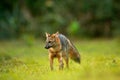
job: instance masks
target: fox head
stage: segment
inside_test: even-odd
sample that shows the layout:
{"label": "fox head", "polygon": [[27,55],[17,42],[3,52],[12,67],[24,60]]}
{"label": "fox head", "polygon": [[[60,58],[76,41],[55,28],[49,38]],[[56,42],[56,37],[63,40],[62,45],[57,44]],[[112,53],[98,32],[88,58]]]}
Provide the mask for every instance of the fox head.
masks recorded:
{"label": "fox head", "polygon": [[57,32],[53,34],[45,33],[46,35],[46,43],[45,47],[46,49],[53,48],[57,46],[59,41],[58,42],[58,38],[59,32]]}

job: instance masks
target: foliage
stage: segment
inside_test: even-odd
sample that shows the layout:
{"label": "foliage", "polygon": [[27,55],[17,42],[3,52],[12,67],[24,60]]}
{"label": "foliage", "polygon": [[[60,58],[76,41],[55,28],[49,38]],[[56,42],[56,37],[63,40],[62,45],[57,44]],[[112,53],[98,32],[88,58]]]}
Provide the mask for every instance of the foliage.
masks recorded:
{"label": "foliage", "polygon": [[[118,36],[120,31],[120,27],[119,29],[120,23],[120,16],[119,18],[120,10],[120,1],[116,0],[71,0],[64,0],[66,1],[60,0],[14,0],[8,1],[10,0],[5,0],[0,2],[0,39],[9,38],[16,38],[20,37],[25,34],[32,34],[36,37],[39,37],[43,35],[45,33],[43,32],[48,32],[52,33],[58,31],[59,31],[62,33],[68,34],[70,33],[74,36],[79,35],[79,37],[83,35],[86,36],[95,37],[99,37],[103,36],[105,37]],[[77,23],[76,28],[71,26],[73,26],[72,22],[73,23],[75,23],[75,19]]]}
{"label": "foliage", "polygon": [[79,30],[80,27],[78,22],[76,21],[72,21],[67,30],[68,30],[68,33],[72,34],[70,35],[74,35],[78,34],[78,33],[80,29]]}

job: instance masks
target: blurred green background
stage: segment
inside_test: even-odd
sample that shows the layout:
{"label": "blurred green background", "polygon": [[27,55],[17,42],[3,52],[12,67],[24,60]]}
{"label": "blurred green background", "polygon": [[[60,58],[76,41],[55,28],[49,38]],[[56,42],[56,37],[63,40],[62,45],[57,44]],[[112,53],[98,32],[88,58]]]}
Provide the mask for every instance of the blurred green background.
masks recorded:
{"label": "blurred green background", "polygon": [[66,35],[69,35],[75,37],[87,37],[91,38],[102,37],[118,37],[120,34],[120,1],[118,0],[4,0],[0,2],[0,39],[11,39],[20,38],[26,36],[31,36],[35,38],[43,38],[44,36],[44,32],[54,33],[54,32],[58,31]]}
{"label": "blurred green background", "polygon": [[[120,80],[120,0],[1,0],[0,3],[0,80]],[[81,57],[81,65],[74,63],[70,58],[69,65],[69,69],[65,68],[60,72],[58,68],[59,64],[56,59],[54,63],[54,71],[51,71],[49,66],[48,51],[44,49],[45,43],[45,31],[52,34],[58,31],[67,36],[74,44],[80,53]]]}

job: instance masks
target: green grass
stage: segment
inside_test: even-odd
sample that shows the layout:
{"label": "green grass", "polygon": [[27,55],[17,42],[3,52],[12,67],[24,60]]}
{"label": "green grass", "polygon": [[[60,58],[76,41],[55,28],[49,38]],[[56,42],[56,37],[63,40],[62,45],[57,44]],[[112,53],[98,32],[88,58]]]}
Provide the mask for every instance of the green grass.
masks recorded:
{"label": "green grass", "polygon": [[44,42],[42,41],[34,41],[32,45],[28,45],[21,41],[4,41],[0,42],[0,80],[119,80],[120,78],[120,46],[118,41],[114,39],[115,40],[85,40],[75,41],[74,43],[79,51],[81,55],[81,63],[80,65],[70,60],[69,64],[70,68],[68,70],[65,66],[64,69],[62,71],[58,69],[58,65],[57,58],[54,62],[54,71],[51,71],[49,66],[48,53],[46,49],[44,49]]}

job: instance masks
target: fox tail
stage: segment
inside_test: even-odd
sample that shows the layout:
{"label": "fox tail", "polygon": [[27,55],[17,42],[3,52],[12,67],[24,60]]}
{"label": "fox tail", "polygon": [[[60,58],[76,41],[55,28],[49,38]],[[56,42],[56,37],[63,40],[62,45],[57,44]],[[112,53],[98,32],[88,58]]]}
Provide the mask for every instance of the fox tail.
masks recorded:
{"label": "fox tail", "polygon": [[79,53],[78,55],[75,55],[70,58],[77,63],[81,64],[79,63],[81,63],[80,57]]}

